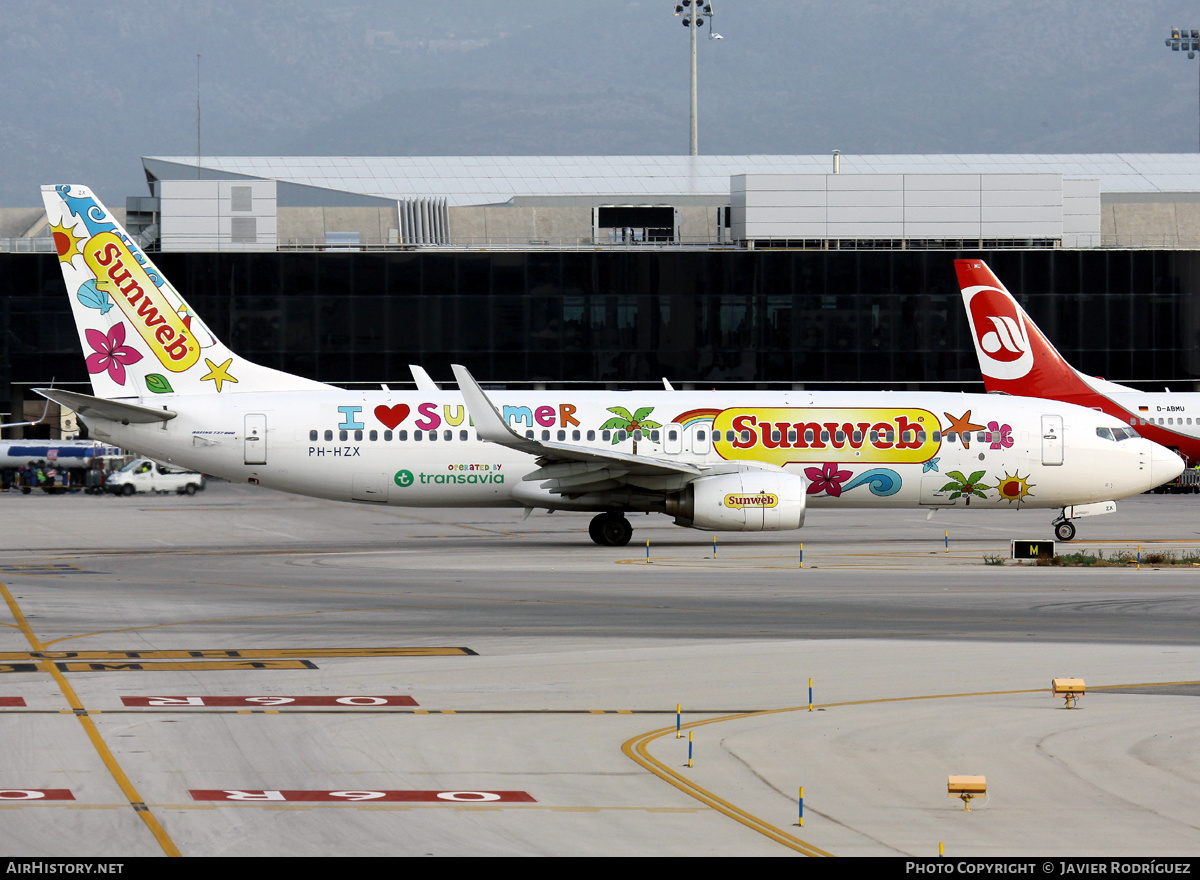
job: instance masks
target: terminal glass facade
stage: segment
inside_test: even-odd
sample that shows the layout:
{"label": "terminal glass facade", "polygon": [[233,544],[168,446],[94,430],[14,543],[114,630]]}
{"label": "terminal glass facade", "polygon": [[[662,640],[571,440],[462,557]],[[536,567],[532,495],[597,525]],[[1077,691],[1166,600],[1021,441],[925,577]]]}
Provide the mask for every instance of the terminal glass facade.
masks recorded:
{"label": "terminal glass facade", "polygon": [[[661,377],[698,386],[804,383],[805,387],[982,387],[952,262],[958,256],[982,256],[1069,360],[1083,371],[1128,384],[1191,390],[1200,379],[1200,251],[951,251],[647,251],[467,253],[463,252],[159,254],[154,259],[216,333],[235,350],[261,363],[335,384],[385,382],[400,387],[409,380],[408,363],[424,365],[438,382],[451,381],[450,363],[465,363],[484,383],[658,383]],[[39,254],[0,254],[0,383],[86,382],[87,376],[55,256]]]}

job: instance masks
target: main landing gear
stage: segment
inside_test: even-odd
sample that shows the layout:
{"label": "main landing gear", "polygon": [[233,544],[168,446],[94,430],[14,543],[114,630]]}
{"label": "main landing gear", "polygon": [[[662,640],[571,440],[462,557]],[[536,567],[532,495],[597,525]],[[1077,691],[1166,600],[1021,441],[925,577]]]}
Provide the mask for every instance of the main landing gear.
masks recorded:
{"label": "main landing gear", "polygon": [[589,526],[589,534],[594,543],[603,546],[624,546],[628,544],[632,535],[632,526],[621,512],[604,512],[593,518]]}

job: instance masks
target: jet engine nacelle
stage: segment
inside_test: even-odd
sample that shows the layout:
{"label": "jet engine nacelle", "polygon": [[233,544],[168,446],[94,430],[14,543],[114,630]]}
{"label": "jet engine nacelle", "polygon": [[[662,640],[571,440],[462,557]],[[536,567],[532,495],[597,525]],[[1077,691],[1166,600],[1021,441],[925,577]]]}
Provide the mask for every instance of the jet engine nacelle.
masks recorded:
{"label": "jet engine nacelle", "polygon": [[807,482],[804,477],[791,474],[749,470],[740,472],[703,477],[692,482],[681,492],[668,496],[666,513],[674,516],[676,525],[711,531],[761,531],[798,529],[803,525],[806,509]]}

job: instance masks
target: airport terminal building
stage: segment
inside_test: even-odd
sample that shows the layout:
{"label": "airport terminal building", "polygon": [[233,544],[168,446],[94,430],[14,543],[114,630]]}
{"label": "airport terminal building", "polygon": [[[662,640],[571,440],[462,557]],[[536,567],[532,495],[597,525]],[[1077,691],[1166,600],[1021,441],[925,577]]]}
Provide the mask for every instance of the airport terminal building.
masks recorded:
{"label": "airport terminal building", "polygon": [[[1200,389],[1200,154],[1082,155],[450,157],[143,158],[149,194],[98,193],[215,332],[237,351],[262,363],[333,384],[404,387],[414,363],[445,383],[457,361],[494,386],[633,387],[668,379],[678,387],[979,388],[981,384],[952,263],[959,256],[982,256],[1072,363],[1087,372],[1146,388]],[[21,413],[31,385],[87,382],[86,372],[42,208],[0,208],[0,410]]]}

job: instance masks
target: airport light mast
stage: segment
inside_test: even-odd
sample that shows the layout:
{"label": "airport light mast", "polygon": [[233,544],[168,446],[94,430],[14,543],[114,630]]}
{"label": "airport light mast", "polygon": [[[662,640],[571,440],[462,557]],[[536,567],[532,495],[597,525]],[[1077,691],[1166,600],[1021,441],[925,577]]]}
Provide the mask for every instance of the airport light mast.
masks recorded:
{"label": "airport light mast", "polygon": [[1174,51],[1187,51],[1188,59],[1194,59],[1200,50],[1200,30],[1194,29],[1190,30],[1171,27],[1171,37],[1166,40],[1165,44]]}
{"label": "airport light mast", "polygon": [[699,28],[703,26],[706,20],[710,23],[709,39],[722,39],[721,35],[711,32],[711,24],[713,13],[711,3],[700,0],[679,0],[675,6],[674,15],[682,18],[682,24],[690,30],[690,155],[694,156],[698,155],[698,89],[697,66],[697,37]]}

